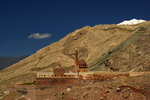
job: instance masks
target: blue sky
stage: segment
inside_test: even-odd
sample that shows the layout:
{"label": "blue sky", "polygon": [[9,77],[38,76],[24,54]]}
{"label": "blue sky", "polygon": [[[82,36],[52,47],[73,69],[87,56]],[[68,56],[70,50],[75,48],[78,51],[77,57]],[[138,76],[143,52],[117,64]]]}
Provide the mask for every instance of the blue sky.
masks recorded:
{"label": "blue sky", "polygon": [[[129,20],[134,18],[139,19],[150,20],[150,5],[149,7],[150,1],[148,0],[0,0],[0,56],[16,56],[29,55],[34,53],[38,50],[56,41],[57,41],[65,36],[69,33],[75,30],[83,27],[87,25],[93,26],[99,24],[116,24],[121,22],[125,20]],[[42,36],[44,38],[38,38]]]}

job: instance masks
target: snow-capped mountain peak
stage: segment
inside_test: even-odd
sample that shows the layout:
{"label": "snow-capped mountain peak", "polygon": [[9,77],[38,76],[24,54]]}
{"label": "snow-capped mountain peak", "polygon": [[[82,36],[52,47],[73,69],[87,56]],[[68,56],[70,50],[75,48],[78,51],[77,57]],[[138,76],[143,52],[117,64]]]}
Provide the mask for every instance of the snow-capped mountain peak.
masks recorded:
{"label": "snow-capped mountain peak", "polygon": [[147,21],[145,20],[140,20],[136,19],[132,19],[127,21],[126,20],[116,25],[133,25],[141,23]]}

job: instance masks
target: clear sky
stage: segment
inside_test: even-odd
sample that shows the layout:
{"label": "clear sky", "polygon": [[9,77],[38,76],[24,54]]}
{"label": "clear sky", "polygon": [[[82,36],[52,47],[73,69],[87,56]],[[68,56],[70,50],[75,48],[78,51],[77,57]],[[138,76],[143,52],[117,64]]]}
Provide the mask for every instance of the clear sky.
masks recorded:
{"label": "clear sky", "polygon": [[125,20],[129,20],[134,18],[139,19],[150,20],[150,0],[0,0],[0,56],[16,56],[29,55],[34,53],[41,48],[45,47],[53,42],[57,41],[65,36],[69,33],[75,30],[83,27],[87,25],[93,26],[100,24],[116,24],[121,22]]}

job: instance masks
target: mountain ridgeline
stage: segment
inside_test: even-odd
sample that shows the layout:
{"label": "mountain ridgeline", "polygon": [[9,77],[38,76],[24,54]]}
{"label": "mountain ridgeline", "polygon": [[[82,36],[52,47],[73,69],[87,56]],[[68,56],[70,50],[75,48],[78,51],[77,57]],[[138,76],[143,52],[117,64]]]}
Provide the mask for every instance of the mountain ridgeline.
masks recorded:
{"label": "mountain ridgeline", "polygon": [[27,55],[23,56],[17,57],[0,57],[0,70],[4,69],[9,66],[18,62],[21,60],[25,59],[25,58],[29,56]]}
{"label": "mountain ridgeline", "polygon": [[74,53],[74,49],[77,48],[79,53],[79,59],[83,59],[87,61],[90,70],[96,71],[97,70],[101,70],[124,71],[150,71],[150,43],[149,45],[150,39],[150,22],[148,21],[142,23],[134,25],[97,25],[93,27],[87,26],[86,26],[71,33],[66,36],[57,42],[51,44],[37,51],[37,52],[21,61],[1,71],[0,72],[0,78],[1,76],[0,84],[10,83],[17,82],[17,83],[22,82],[30,82],[34,80],[35,79],[35,75],[37,72],[44,71],[52,71],[55,66],[56,68],[56,63],[54,62],[60,61],[62,66],[67,71],[68,71],[73,67],[74,63],[74,57],[72,54]]}

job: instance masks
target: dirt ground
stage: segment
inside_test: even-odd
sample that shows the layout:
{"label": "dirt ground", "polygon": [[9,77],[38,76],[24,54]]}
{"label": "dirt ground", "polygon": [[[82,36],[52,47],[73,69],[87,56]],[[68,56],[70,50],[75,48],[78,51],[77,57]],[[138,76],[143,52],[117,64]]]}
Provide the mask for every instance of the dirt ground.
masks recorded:
{"label": "dirt ground", "polygon": [[149,82],[150,76],[148,75],[141,75],[143,76],[129,77],[114,77],[113,79],[105,80],[90,81],[80,82],[80,84],[74,85],[52,85],[54,86],[46,85],[42,85],[38,86],[34,85],[10,85],[8,89],[7,87],[7,91],[9,91],[9,94],[2,99],[0,100],[150,100],[150,80]]}

